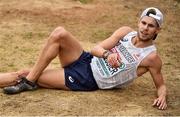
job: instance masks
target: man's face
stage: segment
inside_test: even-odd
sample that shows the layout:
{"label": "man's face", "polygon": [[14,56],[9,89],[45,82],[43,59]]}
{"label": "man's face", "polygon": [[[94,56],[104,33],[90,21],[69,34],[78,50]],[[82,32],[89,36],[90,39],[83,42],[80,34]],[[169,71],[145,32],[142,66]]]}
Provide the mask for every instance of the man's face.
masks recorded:
{"label": "man's face", "polygon": [[138,26],[139,30],[138,31],[138,38],[142,41],[148,41],[153,39],[155,35],[159,32],[160,28],[159,28],[157,23],[154,18],[147,16],[145,16],[141,19],[140,20]]}

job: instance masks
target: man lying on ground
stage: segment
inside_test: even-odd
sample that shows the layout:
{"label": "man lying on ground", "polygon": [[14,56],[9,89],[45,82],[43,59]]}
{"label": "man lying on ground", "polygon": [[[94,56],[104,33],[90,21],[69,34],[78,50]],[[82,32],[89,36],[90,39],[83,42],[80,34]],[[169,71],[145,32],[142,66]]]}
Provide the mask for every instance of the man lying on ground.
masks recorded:
{"label": "man lying on ground", "polygon": [[[161,28],[163,20],[163,14],[156,8],[151,7],[144,10],[139,20],[138,25],[138,32],[129,27],[125,26],[118,29],[108,38],[103,41],[95,46],[90,52],[85,52],[82,47],[74,36],[69,32],[62,27],[57,27],[50,35],[44,47],[43,47],[38,59],[32,69],[28,70],[10,73],[4,73],[0,74],[0,84],[6,94],[14,94],[19,93],[23,91],[31,91],[37,89],[39,86],[47,88],[52,88],[75,91],[90,91],[100,89],[108,89],[119,88],[133,81],[135,78],[140,76],[149,71],[157,89],[157,97],[154,101],[153,105],[158,107],[160,109],[167,109],[166,98],[166,87],[164,83],[163,77],[161,72],[162,62],[157,52],[155,47],[154,42]],[[49,63],[57,56],[59,57],[62,68],[58,69],[46,69]]]}

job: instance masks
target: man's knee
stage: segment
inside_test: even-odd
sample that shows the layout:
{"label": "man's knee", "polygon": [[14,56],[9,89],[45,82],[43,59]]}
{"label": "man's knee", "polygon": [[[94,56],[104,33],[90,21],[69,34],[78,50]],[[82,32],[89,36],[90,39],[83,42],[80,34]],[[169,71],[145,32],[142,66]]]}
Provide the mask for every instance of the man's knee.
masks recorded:
{"label": "man's knee", "polygon": [[51,32],[50,39],[53,39],[55,41],[60,41],[61,39],[65,39],[68,35],[68,31],[67,31],[62,27],[61,26],[57,27],[52,33]]}

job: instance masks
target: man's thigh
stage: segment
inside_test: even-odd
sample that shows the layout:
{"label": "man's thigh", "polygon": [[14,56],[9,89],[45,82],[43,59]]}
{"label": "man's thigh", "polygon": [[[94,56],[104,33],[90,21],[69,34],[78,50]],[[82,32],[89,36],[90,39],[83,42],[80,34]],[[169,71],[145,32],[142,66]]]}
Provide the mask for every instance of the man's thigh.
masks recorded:
{"label": "man's thigh", "polygon": [[48,69],[44,71],[41,75],[38,80],[38,84],[43,87],[48,88],[52,88],[63,89],[67,90],[69,89],[65,86],[65,82],[64,69],[62,68],[60,69]]}
{"label": "man's thigh", "polygon": [[59,57],[62,67],[66,66],[70,64],[79,58],[83,51],[83,49],[80,43],[79,42],[71,33],[67,32],[67,35],[63,38],[66,38],[61,40],[61,45],[59,53]]}

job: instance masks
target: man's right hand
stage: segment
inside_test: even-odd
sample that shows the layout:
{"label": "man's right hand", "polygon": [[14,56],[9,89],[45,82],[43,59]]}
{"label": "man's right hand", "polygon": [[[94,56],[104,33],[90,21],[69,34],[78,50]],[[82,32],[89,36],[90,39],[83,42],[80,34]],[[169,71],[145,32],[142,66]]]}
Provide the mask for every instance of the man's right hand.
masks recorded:
{"label": "man's right hand", "polygon": [[118,53],[114,53],[110,54],[107,58],[107,61],[112,67],[117,68],[121,65],[121,59]]}

